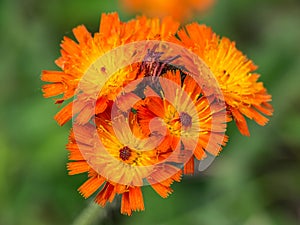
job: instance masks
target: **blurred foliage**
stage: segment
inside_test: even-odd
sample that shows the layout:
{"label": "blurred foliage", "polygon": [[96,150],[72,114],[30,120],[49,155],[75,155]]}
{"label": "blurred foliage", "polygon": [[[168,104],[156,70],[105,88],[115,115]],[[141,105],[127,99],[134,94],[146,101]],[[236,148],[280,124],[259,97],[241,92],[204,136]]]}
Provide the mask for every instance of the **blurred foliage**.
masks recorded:
{"label": "blurred foliage", "polygon": [[[251,137],[242,137],[231,123],[228,129],[230,141],[221,154],[207,170],[196,177],[185,177],[181,183],[173,185],[174,192],[168,199],[160,199],[149,186],[144,189],[146,212],[136,213],[131,217],[122,216],[115,210],[104,210],[97,207],[95,212],[106,216],[101,220],[90,224],[122,224],[165,225],[169,224],[204,225],[293,225],[300,224],[300,55],[300,0],[218,0],[214,8],[208,13],[197,18],[199,22],[212,26],[215,32],[236,41],[238,47],[258,65],[261,78],[272,95],[275,113],[266,127],[260,127],[251,121],[250,125]],[[68,126],[61,128],[53,121],[53,116],[58,110],[53,101],[42,99],[40,74],[43,69],[57,69],[53,61],[59,56],[59,43],[64,35],[71,36],[71,29],[79,24],[85,24],[92,33],[98,30],[100,13],[120,10],[116,0],[93,0],[86,2],[75,0],[46,1],[28,0],[1,0],[0,5],[0,44],[1,48],[0,79],[0,203],[0,225],[27,225],[70,224],[91,201],[83,199],[75,190],[85,180],[85,176],[68,177],[66,169],[67,153],[63,148],[67,142]],[[133,16],[120,12],[122,19],[129,19]]]}

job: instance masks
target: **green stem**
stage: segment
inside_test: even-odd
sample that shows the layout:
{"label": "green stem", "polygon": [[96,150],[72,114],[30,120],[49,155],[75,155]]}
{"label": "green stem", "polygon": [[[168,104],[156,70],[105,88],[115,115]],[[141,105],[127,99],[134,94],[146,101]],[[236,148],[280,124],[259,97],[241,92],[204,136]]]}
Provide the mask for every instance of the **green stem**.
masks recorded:
{"label": "green stem", "polygon": [[94,224],[97,222],[95,221],[100,221],[104,219],[107,215],[107,210],[106,208],[102,208],[98,205],[92,201],[79,215],[75,220],[72,225],[89,225]]}

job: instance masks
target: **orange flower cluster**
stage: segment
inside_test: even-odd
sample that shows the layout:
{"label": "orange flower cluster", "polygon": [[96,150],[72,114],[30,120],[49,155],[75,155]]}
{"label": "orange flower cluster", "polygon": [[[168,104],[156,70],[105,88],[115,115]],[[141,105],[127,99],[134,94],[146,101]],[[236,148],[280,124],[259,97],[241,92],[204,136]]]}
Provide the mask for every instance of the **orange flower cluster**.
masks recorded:
{"label": "orange flower cluster", "polygon": [[120,0],[121,4],[126,11],[136,13],[143,13],[149,16],[159,16],[157,17],[171,16],[177,20],[184,21],[191,18],[194,14],[203,12],[207,10],[214,4],[215,0],[157,0]]}
{"label": "orange flower cluster", "polygon": [[[122,195],[121,206],[121,213],[131,215],[133,211],[144,210],[142,185],[149,185],[164,199],[172,192],[171,185],[174,181],[179,182],[183,174],[194,174],[197,162],[205,160],[208,155],[217,156],[228,139],[225,134],[227,122],[234,120],[242,135],[249,135],[245,116],[264,126],[268,120],[264,115],[272,115],[271,97],[258,79],[259,75],[254,72],[256,66],[236,48],[234,42],[216,35],[209,27],[195,23],[179,29],[179,24],[168,17],[162,19],[139,17],[128,22],[121,22],[117,13],[102,15],[99,31],[93,35],[83,26],[76,27],[73,32],[77,42],[65,37],[61,45],[61,57],[55,61],[62,71],[43,71],[41,79],[48,83],[43,86],[44,97],[60,96],[55,103],[60,105],[67,102],[54,118],[61,126],[72,119],[73,125],[67,146],[69,157],[68,169],[70,175],[88,173],[88,180],[79,187],[79,192],[86,198],[99,191],[94,200],[101,206],[113,201],[116,195]],[[176,51],[169,50],[176,45]],[[145,41],[142,45],[136,44]],[[187,53],[193,56],[186,57]],[[197,56],[199,61],[192,57]]]}

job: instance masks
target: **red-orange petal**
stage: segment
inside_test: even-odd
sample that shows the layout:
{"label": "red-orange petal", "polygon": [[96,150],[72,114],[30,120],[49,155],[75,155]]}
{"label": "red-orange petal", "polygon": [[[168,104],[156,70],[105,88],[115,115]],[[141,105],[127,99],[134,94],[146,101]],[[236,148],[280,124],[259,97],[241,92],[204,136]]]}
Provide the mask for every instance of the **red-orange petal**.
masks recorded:
{"label": "red-orange petal", "polygon": [[90,168],[89,164],[85,161],[77,161],[75,162],[70,162],[67,164],[67,168],[69,171],[69,175],[74,175],[84,173],[88,171],[89,171]]}
{"label": "red-orange petal", "polygon": [[86,44],[92,37],[90,33],[89,31],[88,33],[88,31],[84,25],[80,25],[73,29],[73,32],[75,37],[79,43],[84,43]]}
{"label": "red-orange petal", "polygon": [[169,187],[165,186],[160,183],[155,183],[157,184],[152,184],[151,186],[157,193],[158,194],[163,198],[167,198],[169,195],[170,194],[172,193],[172,189]]}
{"label": "red-orange petal", "polygon": [[193,175],[194,173],[194,157],[191,157],[189,161],[184,165],[183,173],[187,175]]}
{"label": "red-orange petal", "polygon": [[240,111],[231,107],[231,109],[230,109],[233,116],[236,124],[238,128],[242,135],[249,136],[250,136],[250,132],[249,132],[246,120],[243,115],[239,112]]}
{"label": "red-orange petal", "polygon": [[82,194],[84,198],[87,198],[91,196],[94,192],[98,190],[105,181],[105,178],[101,176],[97,175],[99,176],[95,176],[91,177],[84,183],[78,188],[78,191]]}
{"label": "red-orange petal", "polygon": [[131,209],[135,211],[144,210],[144,206],[143,195],[140,187],[130,187],[129,190],[129,197],[130,205]]}
{"label": "red-orange petal", "polygon": [[73,106],[73,102],[70,102],[69,104],[65,106],[62,110],[57,113],[54,118],[60,126],[64,125],[67,122],[72,118],[73,110],[72,112]]}
{"label": "red-orange petal", "polygon": [[69,152],[69,160],[77,160],[75,161],[85,160],[81,152],[78,148],[77,144],[75,143],[73,143],[69,142],[66,147]]}
{"label": "red-orange petal", "polygon": [[125,214],[129,216],[133,213],[132,212],[130,205],[129,196],[129,192],[125,192],[122,194],[121,207],[121,213],[124,214]]}
{"label": "red-orange petal", "polygon": [[62,77],[66,74],[64,72],[60,71],[52,71],[44,70],[43,72],[42,70],[41,80],[47,82],[60,82],[62,81]]}
{"label": "red-orange petal", "polygon": [[43,85],[42,89],[43,93],[43,95],[46,99],[47,98],[59,95],[63,93],[65,89],[63,84],[61,83],[50,83],[52,84],[47,84]]}
{"label": "red-orange petal", "polygon": [[114,189],[114,185],[110,184],[111,183],[106,183],[102,190],[98,193],[95,199],[95,202],[100,205],[103,206],[105,206],[108,200],[111,203],[114,198],[116,193]]}

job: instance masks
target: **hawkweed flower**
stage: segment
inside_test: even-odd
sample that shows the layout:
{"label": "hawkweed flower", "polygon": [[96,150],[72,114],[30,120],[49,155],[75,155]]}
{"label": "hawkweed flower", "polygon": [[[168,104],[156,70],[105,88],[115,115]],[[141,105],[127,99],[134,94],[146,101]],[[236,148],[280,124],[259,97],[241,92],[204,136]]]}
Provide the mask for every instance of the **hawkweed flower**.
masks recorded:
{"label": "hawkweed flower", "polygon": [[[224,122],[224,116],[222,104],[220,104],[216,101],[210,103],[198,84],[191,76],[178,70],[174,71],[170,70],[160,76],[159,82],[163,91],[160,96],[147,98],[144,99],[143,104],[139,104],[135,109],[137,112],[138,121],[142,128],[145,134],[151,135],[151,125],[156,127],[165,126],[167,131],[165,135],[164,144],[170,147],[174,152],[178,146],[180,140],[180,151],[191,151],[193,156],[184,164],[184,174],[194,174],[194,157],[199,160],[206,158],[206,152],[216,156],[225,144],[228,136],[224,136],[226,128],[226,118]],[[156,96],[152,89],[146,91],[152,91],[152,96]],[[153,118],[160,118],[154,123],[153,122]],[[209,142],[210,139],[214,139],[214,142]],[[160,130],[164,129],[155,129],[155,131]],[[213,116],[215,119],[213,122]]]}
{"label": "hawkweed flower", "polygon": [[260,75],[255,72],[257,66],[240,51],[236,48],[235,43],[225,37],[221,38],[213,32],[211,28],[204,25],[193,23],[186,26],[177,33],[178,37],[173,37],[172,41],[189,49],[198,55],[208,66],[214,75],[218,82],[223,94],[229,116],[233,118],[240,132],[244,135],[250,135],[245,117],[252,119],[260,125],[265,125],[269,120],[263,115],[272,116],[273,109],[270,103],[272,97],[268,93],[262,82],[257,81]]}
{"label": "hawkweed flower", "polygon": [[83,173],[88,173],[89,179],[77,190],[86,198],[90,196],[95,192],[100,190],[95,198],[96,203],[104,207],[108,201],[112,202],[116,195],[122,195],[121,206],[121,213],[131,215],[132,211],[144,210],[144,203],[141,188],[146,181],[161,197],[166,198],[172,191],[170,185],[175,181],[180,182],[182,171],[176,167],[170,164],[160,164],[161,157],[165,158],[172,153],[159,150],[160,147],[156,144],[158,140],[155,136],[148,138],[143,133],[138,123],[134,120],[129,120],[129,126],[124,126],[126,118],[121,114],[111,119],[111,102],[104,112],[97,115],[95,120],[96,130],[91,123],[84,126],[73,126],[73,130],[70,135],[67,147],[70,153],[68,166],[69,174],[72,175]]}
{"label": "hawkweed flower", "polygon": [[[145,17],[140,17],[134,20],[124,23],[119,20],[118,14],[115,13],[111,14],[103,14],[101,20],[99,31],[93,35],[82,25],[73,29],[73,33],[77,41],[76,42],[65,36],[61,46],[61,56],[54,62],[60,67],[62,71],[43,71],[41,79],[50,83],[43,86],[44,97],[48,97],[61,96],[56,99],[55,103],[60,104],[73,97],[78,86],[81,81],[83,76],[89,67],[100,57],[109,51],[119,46],[138,41],[147,40],[166,40],[170,35],[175,34],[178,28],[179,24],[170,18],[164,18],[163,20],[155,19],[148,19]],[[95,99],[91,99],[91,92],[96,95],[96,113],[100,113],[104,111],[107,105],[107,100],[114,100],[116,92],[128,83],[136,78],[136,74],[131,72],[136,68],[129,67],[121,69],[106,82],[106,76],[107,68],[100,68],[102,78],[87,81],[85,88],[86,95],[79,96],[78,99],[82,104],[77,104],[76,113],[79,113],[78,121],[85,124],[91,116],[91,101],[94,101]],[[72,118],[73,101],[64,106],[61,111],[54,117],[61,126]],[[103,93],[93,93],[97,84],[105,81],[105,88],[103,88]]]}

